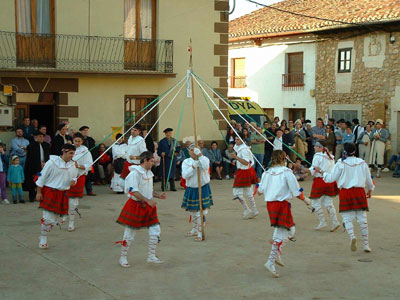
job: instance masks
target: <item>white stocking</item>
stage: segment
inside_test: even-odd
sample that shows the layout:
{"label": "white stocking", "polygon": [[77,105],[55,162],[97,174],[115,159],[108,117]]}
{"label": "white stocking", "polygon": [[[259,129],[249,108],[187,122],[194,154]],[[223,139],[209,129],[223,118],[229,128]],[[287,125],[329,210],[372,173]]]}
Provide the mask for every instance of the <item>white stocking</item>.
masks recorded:
{"label": "white stocking", "polygon": [[69,198],[69,209],[68,213],[69,219],[69,228],[73,228],[74,226],[75,213],[76,213],[75,209],[78,207],[79,203],[79,198]]}
{"label": "white stocking", "polygon": [[251,210],[255,212],[257,212],[257,210],[255,200],[253,194],[253,186],[245,188],[244,187],[244,192],[245,196],[249,199],[250,205]]}
{"label": "white stocking", "polygon": [[238,198],[239,201],[243,207],[245,211],[248,210],[249,210],[249,208],[245,200],[244,201],[243,188],[235,188],[234,186],[233,191],[233,195]]}
{"label": "white stocking", "polygon": [[41,220],[41,227],[40,244],[43,245],[47,244],[47,238],[48,232],[50,232],[53,227],[56,223],[56,218],[57,218],[56,214],[53,213],[45,210],[43,210],[43,214]]}
{"label": "white stocking", "polygon": [[356,214],[357,222],[358,222],[360,226],[360,230],[362,235],[364,247],[369,245],[368,238],[368,227],[366,211],[357,211]]}
{"label": "white stocking", "polygon": [[353,224],[353,220],[354,220],[356,216],[356,212],[354,211],[346,211],[341,213],[343,218],[344,225],[346,230],[349,235],[350,239],[351,240],[355,239],[354,229]]}
{"label": "white stocking", "polygon": [[148,255],[148,259],[157,260],[158,260],[156,257],[156,247],[159,242],[160,238],[160,226],[158,225],[154,225],[156,226],[151,226],[149,229],[149,240]]}
{"label": "white stocking", "polygon": [[320,224],[322,224],[326,223],[325,216],[324,218],[324,213],[322,209],[321,201],[322,197],[320,198],[316,199],[312,199],[311,198],[312,206],[319,219]]}
{"label": "white stocking", "polygon": [[192,223],[192,227],[191,234],[195,234],[198,233],[198,227],[200,219],[200,212],[191,212]]}
{"label": "white stocking", "polygon": [[327,209],[330,216],[332,220],[333,224],[338,224],[338,222],[335,208],[333,204],[332,203],[332,198],[329,196],[324,195],[322,200],[324,205]]}

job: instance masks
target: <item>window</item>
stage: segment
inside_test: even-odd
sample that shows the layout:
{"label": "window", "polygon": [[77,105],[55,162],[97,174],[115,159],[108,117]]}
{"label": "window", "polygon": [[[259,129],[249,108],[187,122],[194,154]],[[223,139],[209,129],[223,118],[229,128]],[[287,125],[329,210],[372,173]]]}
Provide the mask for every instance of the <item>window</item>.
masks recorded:
{"label": "window", "polygon": [[352,48],[347,48],[343,49],[339,49],[338,60],[338,72],[340,73],[351,72],[351,58]]}
{"label": "window", "polygon": [[157,46],[156,37],[156,16],[157,0],[124,0],[124,65],[125,69],[146,70],[156,70],[156,50]]}
{"label": "window", "polygon": [[303,60],[303,52],[298,52],[294,53],[286,53],[286,73],[282,77],[282,85],[284,88],[295,89],[302,89],[304,86]]}
{"label": "window", "polygon": [[[154,106],[153,103],[149,108],[143,109],[152,102],[158,96],[127,95],[129,96],[125,96],[125,114],[124,120],[125,124],[129,119],[129,122],[125,126],[125,131],[127,130]],[[143,128],[148,130],[153,126],[157,119],[157,108],[154,108],[151,112],[146,115],[139,123]],[[158,139],[158,131],[156,126],[152,131],[150,135],[154,139]]]}
{"label": "window", "polygon": [[245,58],[232,58],[231,63],[231,87],[234,88],[245,88],[246,86]]}
{"label": "window", "polygon": [[15,0],[16,18],[16,46],[17,66],[28,66],[51,67],[55,67],[55,38],[54,40],[55,26],[54,0]]}

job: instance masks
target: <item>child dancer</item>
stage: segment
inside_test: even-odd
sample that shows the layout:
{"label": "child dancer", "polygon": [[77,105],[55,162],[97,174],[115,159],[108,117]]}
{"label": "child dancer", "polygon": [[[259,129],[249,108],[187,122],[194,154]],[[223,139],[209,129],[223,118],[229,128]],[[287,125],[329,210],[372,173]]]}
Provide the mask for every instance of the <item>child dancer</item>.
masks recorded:
{"label": "child dancer", "polygon": [[195,148],[195,144],[191,144],[189,147],[189,153],[190,157],[184,160],[182,166],[182,176],[186,181],[186,188],[181,207],[190,213],[193,226],[192,230],[185,236],[195,236],[196,241],[202,241],[202,230],[200,212],[200,207],[197,168],[200,168],[201,188],[203,215],[206,216],[209,208],[213,205],[212,193],[209,185],[210,179],[209,170],[210,164],[210,160],[202,154],[201,149]]}
{"label": "child dancer", "polygon": [[45,165],[40,174],[36,182],[37,190],[36,200],[40,202],[40,207],[43,208],[43,216],[41,220],[41,233],[40,237],[39,248],[44,249],[48,248],[47,237],[48,233],[57,222],[57,215],[62,216],[68,214],[68,197],[66,192],[70,187],[76,183],[76,171],[75,164],[72,160],[75,153],[75,146],[68,144],[64,144],[61,148],[62,155],[60,156],[51,155],[49,160]]}
{"label": "child dancer", "polygon": [[114,169],[114,173],[112,178],[110,187],[113,191],[118,193],[119,194],[123,194],[124,188],[124,180],[120,175],[122,171],[126,158],[127,144],[124,143],[124,138],[123,140],[122,134],[118,133],[116,137],[117,141],[112,147],[113,163]]}
{"label": "child dancer", "polygon": [[[365,252],[371,252],[368,239],[368,226],[367,219],[368,203],[367,198],[371,198],[371,194],[375,187],[371,177],[370,171],[366,162],[360,158],[355,157],[356,148],[354,144],[350,143],[344,144],[345,158],[339,160],[331,171],[325,173],[324,171],[317,167],[315,169],[323,175],[324,181],[328,183],[337,181],[340,190],[339,195],[339,211],[342,215],[345,228],[350,237],[351,243],[351,251],[357,251],[357,242],[353,227],[353,220],[356,219],[360,226],[360,230],[363,238],[363,247]],[[365,186],[368,191],[366,195],[365,191]]]}
{"label": "child dancer", "polygon": [[[12,193],[13,203],[16,204],[19,197],[19,203],[25,203],[23,196],[22,184],[24,181],[24,172],[22,166],[19,165],[19,160],[18,156],[13,156],[12,159],[12,165],[9,167],[7,176],[7,180],[12,189]],[[17,197],[18,194],[18,199]]]}
{"label": "child dancer", "polygon": [[335,208],[332,202],[332,197],[335,197],[339,192],[336,182],[330,183],[326,183],[323,179],[321,174],[314,169],[317,167],[324,172],[327,172],[335,166],[334,159],[326,148],[323,141],[318,141],[314,147],[315,153],[310,170],[311,173],[314,177],[310,197],[313,209],[315,210],[319,219],[319,225],[314,229],[319,230],[327,226],[322,207],[322,203],[327,210],[332,220],[331,231],[332,232],[336,231],[340,226],[339,222],[338,222]]}
{"label": "child dancer", "polygon": [[308,199],[305,199],[303,194],[294,175],[290,169],[286,167],[286,153],[281,150],[275,150],[271,155],[272,165],[263,175],[258,190],[258,194],[264,194],[264,199],[267,203],[267,208],[270,218],[271,226],[275,227],[272,240],[272,247],[269,258],[264,266],[272,273],[274,277],[280,277],[275,267],[275,261],[280,267],[284,265],[280,257],[282,244],[288,241],[289,238],[293,237],[295,230],[295,226],[291,212],[291,206],[288,200],[294,196],[304,201],[308,205],[310,204]]}
{"label": "child dancer", "polygon": [[153,153],[146,151],[140,154],[140,165],[131,166],[129,175],[125,178],[125,192],[129,198],[122,210],[117,222],[125,227],[123,240],[115,243],[121,243],[121,254],[119,264],[123,267],[130,267],[127,258],[129,247],[134,238],[136,231],[141,228],[148,228],[149,238],[149,246],[147,262],[152,263],[163,263],[155,254],[156,246],[160,240],[160,227],[157,214],[156,201],[152,198],[166,199],[165,193],[158,194],[153,191],[153,174],[150,170],[154,164],[154,160]]}
{"label": "child dancer", "polygon": [[[259,213],[257,209],[253,193],[253,185],[258,183],[258,179],[255,171],[252,165],[252,154],[250,149],[247,145],[243,144],[244,137],[242,133],[238,133],[239,136],[236,136],[235,141],[236,144],[234,148],[236,154],[234,153],[231,154],[232,158],[236,160],[237,171],[235,175],[233,186],[233,193],[234,197],[233,200],[238,200],[242,205],[244,209],[243,216],[242,214],[243,219],[250,219],[256,217]],[[250,203],[250,210],[244,198],[245,195],[248,198]]]}
{"label": "child dancer", "polygon": [[[73,141],[74,145],[76,149],[73,159],[72,159],[75,163],[77,170],[77,181],[75,185],[70,187],[71,188],[67,191],[67,195],[69,199],[69,209],[68,213],[69,219],[68,231],[71,232],[75,230],[74,223],[75,217],[75,213],[79,204],[79,200],[83,198],[86,178],[87,175],[92,166],[93,162],[92,156],[90,152],[87,147],[83,145],[84,139],[83,135],[79,132],[74,134]],[[64,222],[66,219],[66,215],[63,220]]]}

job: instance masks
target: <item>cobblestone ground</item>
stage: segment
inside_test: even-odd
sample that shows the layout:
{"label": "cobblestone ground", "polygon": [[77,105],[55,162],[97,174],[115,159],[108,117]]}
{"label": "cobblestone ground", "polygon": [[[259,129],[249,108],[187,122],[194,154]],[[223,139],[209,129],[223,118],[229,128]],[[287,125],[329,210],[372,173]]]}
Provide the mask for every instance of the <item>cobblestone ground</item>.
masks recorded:
{"label": "cobblestone ground", "polygon": [[[206,241],[200,243],[183,236],[189,229],[188,214],[179,207],[184,190],[168,193],[168,199],[159,202],[158,209],[162,232],[162,240],[158,248],[158,256],[166,262],[161,265],[150,265],[146,263],[148,234],[145,230],[139,231],[127,257],[133,268],[123,269],[118,264],[120,248],[113,242],[122,239],[123,227],[114,222],[127,198],[123,195],[115,195],[106,187],[94,187],[98,197],[85,197],[80,204],[81,219],[76,219],[76,232],[68,232],[65,226],[60,230],[57,226],[49,235],[49,250],[38,250],[41,211],[37,207],[37,202],[17,205],[0,205],[0,299],[54,299],[288,299],[399,299],[400,257],[400,211],[399,180],[386,175],[376,181],[378,186],[370,202],[369,223],[372,253],[368,254],[361,251],[351,252],[348,235],[341,229],[334,233],[312,230],[317,224],[317,218],[298,200],[292,200],[292,209],[296,225],[297,242],[291,242],[284,247],[282,258],[287,266],[278,269],[282,277],[275,279],[264,267],[270,248],[268,241],[273,234],[262,197],[256,199],[261,214],[254,220],[241,220],[241,206],[232,200],[231,186],[233,181],[211,181],[215,202],[207,220]],[[310,191],[311,179],[303,183],[306,193]],[[337,208],[338,202],[337,197],[334,202]],[[357,233],[360,238],[357,224]]]}

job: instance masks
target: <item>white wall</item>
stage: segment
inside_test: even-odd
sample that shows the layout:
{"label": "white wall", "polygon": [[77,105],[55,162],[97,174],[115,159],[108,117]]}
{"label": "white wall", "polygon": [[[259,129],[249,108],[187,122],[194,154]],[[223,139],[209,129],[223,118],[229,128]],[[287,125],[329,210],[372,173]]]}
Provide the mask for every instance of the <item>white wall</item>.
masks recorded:
{"label": "white wall", "polygon": [[[310,90],[315,89],[315,77],[316,47],[315,43],[301,43],[303,44],[275,45],[267,45],[250,47],[236,48],[231,47],[229,51],[229,59],[236,58],[245,57],[245,62],[247,81],[246,79],[247,88],[229,88],[228,92],[228,96],[251,97],[251,101],[259,103],[262,108],[274,108],[276,116],[287,119],[287,109],[294,108],[306,108],[306,118],[311,120],[314,123],[316,119],[316,99],[310,96]],[[282,74],[285,74],[286,53],[303,52],[303,68],[305,75],[305,83],[304,90],[286,91],[282,90]],[[231,74],[229,69],[229,76]],[[229,68],[231,67],[229,62]]]}

